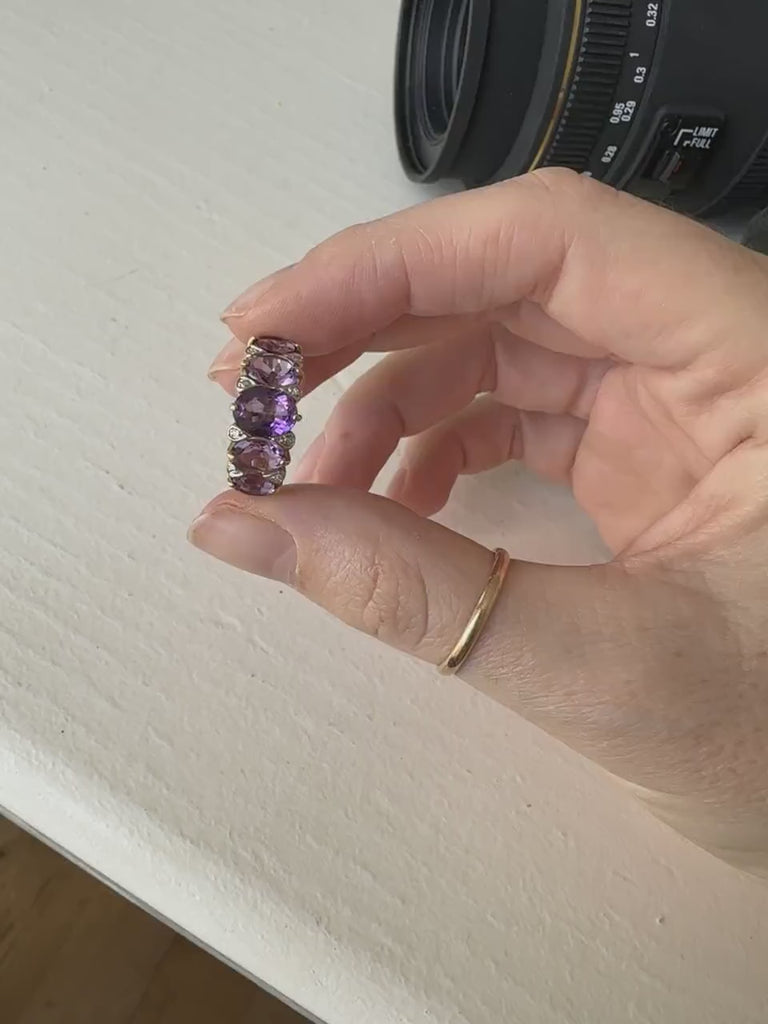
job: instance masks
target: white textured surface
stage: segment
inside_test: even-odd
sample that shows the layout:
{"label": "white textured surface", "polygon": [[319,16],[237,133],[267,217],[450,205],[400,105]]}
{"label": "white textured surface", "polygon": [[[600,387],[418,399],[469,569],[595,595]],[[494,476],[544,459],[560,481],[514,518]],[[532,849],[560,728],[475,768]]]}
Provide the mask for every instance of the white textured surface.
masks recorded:
{"label": "white textured surface", "polygon": [[[203,378],[207,362],[224,337],[215,314],[240,288],[348,222],[379,215],[420,197],[400,176],[390,136],[390,69],[397,0],[235,0],[222,6],[169,0],[5,0],[0,7],[0,50],[2,423],[0,594],[0,804],[329,1024],[425,1020],[486,1024],[763,1024],[768,1018],[768,890],[718,864],[648,819],[598,772],[512,716],[461,687],[347,632],[293,595],[205,560],[184,545],[185,524],[220,484],[227,401]],[[596,542],[565,496],[503,472],[459,494],[447,519],[488,542],[506,541],[516,553],[568,560],[595,554]],[[334,384],[306,403],[305,443],[339,392]]]}

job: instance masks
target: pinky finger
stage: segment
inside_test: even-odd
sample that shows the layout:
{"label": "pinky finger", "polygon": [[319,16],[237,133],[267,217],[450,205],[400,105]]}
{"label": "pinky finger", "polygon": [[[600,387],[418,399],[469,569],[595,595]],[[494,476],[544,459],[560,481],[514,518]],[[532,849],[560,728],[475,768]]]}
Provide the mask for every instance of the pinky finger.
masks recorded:
{"label": "pinky finger", "polygon": [[406,447],[402,463],[388,490],[388,496],[424,516],[431,516],[444,508],[458,476],[480,473],[512,460],[522,461],[531,470],[548,479],[560,482],[569,482],[574,461],[587,423],[572,416],[523,411],[497,402],[485,396],[476,400],[462,412],[412,439]]}

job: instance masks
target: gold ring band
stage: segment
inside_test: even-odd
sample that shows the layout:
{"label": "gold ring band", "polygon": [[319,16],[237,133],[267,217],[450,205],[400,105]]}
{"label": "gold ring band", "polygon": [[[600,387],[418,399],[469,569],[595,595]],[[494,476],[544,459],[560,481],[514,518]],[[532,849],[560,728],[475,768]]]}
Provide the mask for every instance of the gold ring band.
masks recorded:
{"label": "gold ring band", "polygon": [[459,671],[468,658],[480,637],[492,612],[504,584],[511,560],[507,551],[498,547],[494,552],[494,558],[489,578],[459,639],[447,657],[438,667],[440,674],[451,675]]}

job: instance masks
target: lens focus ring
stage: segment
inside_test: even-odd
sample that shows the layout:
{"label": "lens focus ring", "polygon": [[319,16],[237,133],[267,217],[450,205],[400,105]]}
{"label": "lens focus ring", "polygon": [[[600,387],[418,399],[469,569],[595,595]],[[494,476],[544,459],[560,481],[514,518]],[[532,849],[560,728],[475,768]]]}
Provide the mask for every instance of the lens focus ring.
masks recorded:
{"label": "lens focus ring", "polygon": [[586,170],[593,152],[612,110],[626,52],[631,23],[633,0],[587,0],[584,14],[580,45],[569,93],[552,142],[542,161],[542,166],[564,166],[580,172]]}

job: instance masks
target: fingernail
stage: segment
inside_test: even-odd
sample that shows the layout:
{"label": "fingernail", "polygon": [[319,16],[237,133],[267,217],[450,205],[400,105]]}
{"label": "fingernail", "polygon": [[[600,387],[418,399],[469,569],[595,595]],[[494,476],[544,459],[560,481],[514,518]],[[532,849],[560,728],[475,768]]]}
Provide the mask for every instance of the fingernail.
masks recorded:
{"label": "fingernail", "polygon": [[326,443],[325,433],[322,433],[315,438],[295,468],[291,475],[291,482],[296,483],[308,483],[312,482],[315,472],[323,453]]}
{"label": "fingernail", "polygon": [[237,318],[247,315],[259,299],[272,287],[276,280],[296,265],[294,263],[282,268],[252,285],[229,305],[221,315],[221,319],[225,322],[231,318]]}
{"label": "fingernail", "polygon": [[243,358],[244,346],[238,339],[232,337],[215,357],[208,370],[208,378],[216,383],[221,373],[239,370]]}
{"label": "fingernail", "polygon": [[295,576],[297,556],[296,548],[292,537],[284,530],[271,521],[257,516],[228,509],[215,510],[203,512],[193,523],[189,530],[188,539],[194,546],[216,558],[244,571],[286,583],[292,583]]}

